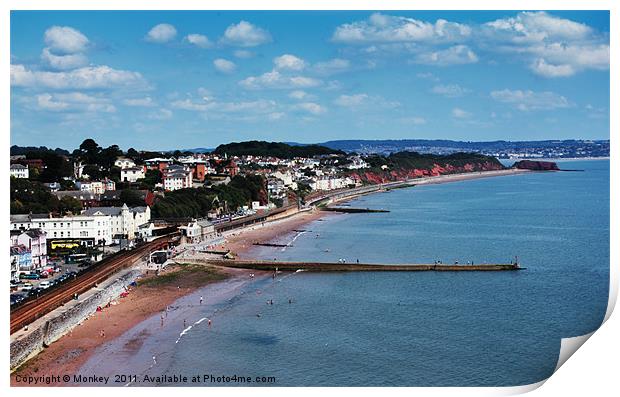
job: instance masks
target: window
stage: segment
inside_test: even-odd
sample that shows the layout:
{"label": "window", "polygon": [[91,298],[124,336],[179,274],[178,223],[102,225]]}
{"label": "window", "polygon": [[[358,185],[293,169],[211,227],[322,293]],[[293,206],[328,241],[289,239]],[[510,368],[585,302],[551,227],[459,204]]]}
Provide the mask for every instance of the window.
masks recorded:
{"label": "window", "polygon": [[52,233],[54,234],[54,237],[57,237],[57,232]]}
{"label": "window", "polygon": [[55,222],[53,225],[54,228],[58,226],[57,225]]}
{"label": "window", "polygon": [[64,232],[62,230],[60,233],[61,238],[62,237],[64,236]]}

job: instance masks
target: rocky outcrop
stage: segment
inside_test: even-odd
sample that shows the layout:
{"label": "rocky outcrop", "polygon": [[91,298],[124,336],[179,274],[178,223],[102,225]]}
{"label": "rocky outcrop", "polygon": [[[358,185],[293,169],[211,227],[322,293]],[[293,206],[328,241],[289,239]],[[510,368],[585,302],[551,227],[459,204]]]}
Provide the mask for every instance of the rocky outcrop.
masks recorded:
{"label": "rocky outcrop", "polygon": [[477,162],[467,163],[462,166],[455,166],[448,164],[439,164],[435,163],[432,168],[426,169],[419,169],[415,168],[407,169],[400,169],[377,171],[353,172],[350,176],[355,179],[359,179],[364,182],[372,184],[377,184],[395,181],[448,174],[466,173],[471,172],[499,170],[504,169],[501,163],[487,162]]}
{"label": "rocky outcrop", "polygon": [[556,162],[542,161],[523,160],[515,163],[512,168],[532,170],[535,171],[558,171],[560,170]]}

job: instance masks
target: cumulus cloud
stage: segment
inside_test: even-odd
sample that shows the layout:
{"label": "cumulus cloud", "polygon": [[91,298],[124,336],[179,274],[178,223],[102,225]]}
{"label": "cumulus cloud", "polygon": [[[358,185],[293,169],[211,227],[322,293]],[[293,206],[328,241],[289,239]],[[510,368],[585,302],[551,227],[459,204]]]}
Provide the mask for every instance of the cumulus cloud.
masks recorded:
{"label": "cumulus cloud", "polygon": [[380,108],[395,108],[401,105],[398,101],[388,101],[384,98],[380,96],[373,96],[363,93],[358,94],[346,95],[341,95],[334,100],[335,105],[348,108],[355,110],[365,107]]}
{"label": "cumulus cloud", "polygon": [[151,107],[155,106],[155,102],[153,101],[151,97],[145,97],[143,98],[134,98],[124,99],[123,102],[126,106],[139,107]]}
{"label": "cumulus cloud", "polygon": [[568,108],[574,106],[567,98],[558,94],[549,91],[537,92],[530,90],[514,90],[504,89],[504,90],[491,91],[490,96],[497,101],[510,104],[523,111],[536,110],[550,110],[564,108]]}
{"label": "cumulus cloud", "polygon": [[493,33],[506,34],[508,39],[516,43],[539,42],[547,40],[578,40],[587,38],[592,34],[593,30],[587,25],[551,15],[545,12],[521,12],[515,17],[500,19],[485,24],[486,27],[493,29]]}
{"label": "cumulus cloud", "polygon": [[564,64],[556,65],[550,64],[544,59],[541,58],[536,60],[532,63],[530,68],[535,73],[542,76],[551,78],[572,76],[575,72],[575,70],[572,66],[568,64]]}
{"label": "cumulus cloud", "polygon": [[232,62],[225,59],[220,58],[213,60],[213,63],[216,69],[221,72],[226,74],[234,72],[236,68],[236,65]]}
{"label": "cumulus cloud", "polygon": [[78,112],[97,112],[112,113],[117,110],[107,99],[93,96],[78,92],[72,92],[70,93],[44,93],[36,96],[36,102],[39,109],[47,111]]}
{"label": "cumulus cloud", "polygon": [[300,58],[290,54],[284,54],[284,55],[274,58],[274,64],[276,69],[283,70],[287,70],[300,71],[305,68],[305,61]]}
{"label": "cumulus cloud", "polygon": [[323,114],[327,112],[326,108],[316,103],[312,102],[306,102],[295,105],[294,108],[305,111],[314,115],[318,115]]}
{"label": "cumulus cloud", "polygon": [[266,88],[271,89],[283,89],[306,88],[318,86],[322,84],[322,81],[311,77],[299,76],[289,76],[282,74],[276,70],[267,72],[259,76],[251,76],[239,82],[241,86],[247,89],[262,89]]}
{"label": "cumulus cloud", "polygon": [[434,86],[431,90],[432,93],[445,96],[446,97],[453,98],[460,97],[464,95],[469,92],[469,90],[460,86],[457,84],[448,84],[446,85],[441,84]]}
{"label": "cumulus cloud", "polygon": [[243,59],[248,59],[254,56],[254,55],[251,51],[245,50],[235,50],[233,53],[233,54],[236,58]]}
{"label": "cumulus cloud", "polygon": [[87,48],[89,42],[88,38],[79,31],[73,28],[65,26],[53,26],[46,30],[44,37],[44,41],[48,48],[58,54],[73,54],[79,52],[84,52]]}
{"label": "cumulus cloud", "polygon": [[80,53],[63,55],[54,55],[50,50],[50,48],[44,48],[41,55],[41,59],[50,66],[55,69],[61,70],[65,70],[77,68],[85,65],[89,62],[86,56]]}
{"label": "cumulus cloud", "polygon": [[336,58],[328,61],[316,63],[313,68],[315,72],[320,74],[327,75],[344,72],[350,69],[350,61],[345,59]]}
{"label": "cumulus cloud", "polygon": [[262,99],[254,101],[228,102],[221,102],[208,98],[208,100],[194,101],[190,99],[179,100],[172,102],[171,107],[191,111],[217,113],[228,113],[249,112],[257,114],[262,114],[273,113],[277,109],[277,104],[275,101]]}
{"label": "cumulus cloud", "polygon": [[171,119],[173,115],[173,112],[168,109],[164,108],[161,108],[148,114],[148,118],[152,120],[160,120],[158,121]]}
{"label": "cumulus cloud", "polygon": [[146,88],[146,82],[140,73],[136,72],[114,69],[108,66],[92,66],[80,68],[64,72],[51,72],[31,70],[20,64],[10,65],[11,85],[17,87],[32,87],[62,89],[92,89],[101,88],[124,87]]}
{"label": "cumulus cloud", "polygon": [[441,66],[476,63],[478,59],[477,55],[466,45],[456,45],[443,50],[434,51],[432,52],[425,52],[417,55],[413,62],[417,63]]}
{"label": "cumulus cloud", "polygon": [[271,36],[269,32],[246,21],[241,21],[237,24],[230,25],[224,32],[223,42],[227,44],[244,47],[252,47],[271,42]]}
{"label": "cumulus cloud", "polygon": [[146,36],[146,40],[151,42],[158,43],[165,43],[170,41],[175,38],[177,33],[176,28],[172,25],[166,23],[162,23],[155,26],[148,32]]}
{"label": "cumulus cloud", "polygon": [[212,44],[208,38],[207,36],[200,34],[189,34],[183,39],[187,42],[200,48],[209,48],[213,45]]}
{"label": "cumulus cloud", "polygon": [[301,100],[306,99],[312,97],[311,95],[306,92],[302,90],[295,90],[291,92],[290,92],[288,96],[293,99]]}
{"label": "cumulus cloud", "polygon": [[440,19],[433,23],[418,20],[399,16],[392,16],[379,13],[374,13],[368,19],[338,26],[332,36],[332,41],[350,44],[385,43],[394,42],[455,42],[460,41],[470,36],[472,30],[469,26]]}
{"label": "cumulus cloud", "polygon": [[585,70],[609,70],[610,53],[609,38],[596,33],[593,29],[585,24],[554,16],[544,12],[521,12],[516,17],[501,19],[488,23],[483,26],[486,41],[497,44],[495,50],[501,53],[512,53],[526,61],[533,72],[541,76],[551,78],[568,77]]}
{"label": "cumulus cloud", "polygon": [[358,106],[365,102],[369,97],[367,94],[356,94],[352,95],[341,95],[334,100],[334,104],[344,107],[353,107]]}
{"label": "cumulus cloud", "polygon": [[454,118],[463,119],[469,118],[473,115],[471,113],[464,110],[460,108],[456,107],[457,108],[453,108],[451,113]]}

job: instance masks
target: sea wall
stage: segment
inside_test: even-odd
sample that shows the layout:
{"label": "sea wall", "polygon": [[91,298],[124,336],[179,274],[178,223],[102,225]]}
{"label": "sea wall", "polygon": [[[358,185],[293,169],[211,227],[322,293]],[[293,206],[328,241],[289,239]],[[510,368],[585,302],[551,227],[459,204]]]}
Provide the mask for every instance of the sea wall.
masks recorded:
{"label": "sea wall", "polygon": [[[132,270],[120,277],[110,284],[103,287],[82,300],[70,308],[44,322],[40,323],[25,336],[12,342],[10,346],[10,367],[11,371],[17,368],[31,358],[35,356],[46,347],[67,333],[86,319],[95,312],[98,306],[104,306],[109,302],[118,298],[128,284],[135,280],[141,272],[137,270]],[[30,324],[31,328],[35,324]]]}

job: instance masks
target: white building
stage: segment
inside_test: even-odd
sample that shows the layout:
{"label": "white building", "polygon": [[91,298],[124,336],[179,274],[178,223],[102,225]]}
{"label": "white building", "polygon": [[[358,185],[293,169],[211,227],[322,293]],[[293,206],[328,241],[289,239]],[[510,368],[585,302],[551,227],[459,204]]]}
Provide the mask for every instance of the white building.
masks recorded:
{"label": "white building", "polygon": [[195,243],[215,237],[216,234],[214,224],[206,219],[195,220],[195,219],[186,225],[179,227],[183,235],[187,237],[190,243]]}
{"label": "white building", "polygon": [[318,178],[310,185],[313,190],[332,190],[337,189],[346,188],[350,185],[355,185],[355,181],[349,177],[342,178],[342,177],[335,178],[331,177],[324,177],[322,178]]}
{"label": "white building", "polygon": [[179,169],[174,171],[165,172],[163,176],[163,182],[164,190],[171,191],[192,187],[192,172],[188,170]]}
{"label": "white building", "polygon": [[121,181],[126,182],[135,182],[139,179],[141,179],[145,178],[145,172],[144,167],[128,167],[130,168],[125,168],[121,169]]}
{"label": "white building", "polygon": [[104,181],[75,182],[76,188],[83,192],[87,192],[95,194],[103,194],[107,190],[115,190],[115,182],[106,178]]}
{"label": "white building", "polygon": [[92,216],[69,216],[52,218],[47,214],[27,214],[25,215],[11,215],[10,219],[11,223],[11,230],[20,230],[42,229],[46,234],[46,240],[53,243],[55,240],[60,241],[69,239],[77,241],[86,246],[93,246],[99,244],[112,244],[111,227],[111,220],[109,216],[98,217]]}
{"label": "white building", "polygon": [[25,179],[29,178],[29,172],[28,167],[21,164],[11,164],[10,167],[10,175],[11,177],[20,178],[25,178]]}
{"label": "white building", "polygon": [[126,238],[131,240],[135,238],[139,227],[140,226],[150,221],[150,208],[147,206],[130,208],[125,204],[121,207],[94,207],[83,211],[82,216],[91,216],[97,218],[109,218],[110,234],[113,239],[120,238]]}
{"label": "white building", "polygon": [[132,168],[136,166],[135,162],[133,160],[126,157],[118,157],[115,161],[114,165],[122,169],[127,168]]}

